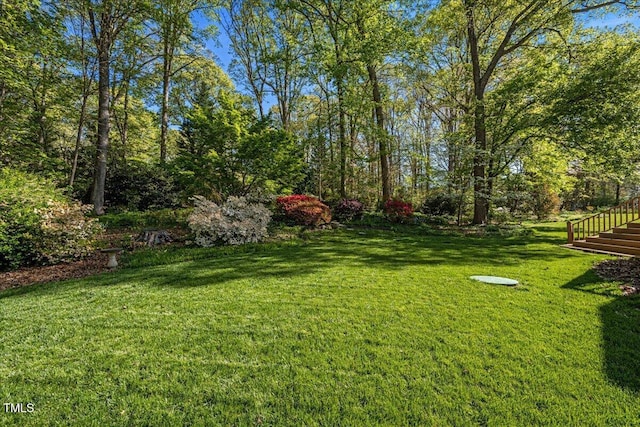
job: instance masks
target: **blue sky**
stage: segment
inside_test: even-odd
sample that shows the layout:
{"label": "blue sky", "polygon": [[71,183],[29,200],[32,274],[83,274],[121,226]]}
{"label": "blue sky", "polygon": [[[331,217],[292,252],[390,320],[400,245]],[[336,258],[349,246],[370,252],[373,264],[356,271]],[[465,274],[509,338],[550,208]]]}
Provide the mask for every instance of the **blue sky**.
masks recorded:
{"label": "blue sky", "polygon": [[[230,63],[232,59],[232,54],[230,46],[230,41],[224,30],[220,28],[218,32],[217,40],[210,39],[206,43],[206,48],[212,52],[215,60],[222,69],[228,73]],[[592,18],[587,22],[587,26],[613,29],[617,26],[630,23],[640,29],[640,13],[633,16],[626,16],[619,14],[610,13],[598,18]],[[194,19],[196,26],[201,28],[207,25],[215,24],[200,13]],[[239,82],[234,81],[239,90]]]}

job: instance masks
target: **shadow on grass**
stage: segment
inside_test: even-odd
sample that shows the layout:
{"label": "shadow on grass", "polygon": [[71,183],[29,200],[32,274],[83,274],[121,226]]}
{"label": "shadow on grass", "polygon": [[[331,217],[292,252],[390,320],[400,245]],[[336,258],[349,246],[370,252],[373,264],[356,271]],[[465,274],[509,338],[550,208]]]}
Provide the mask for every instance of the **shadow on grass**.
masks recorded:
{"label": "shadow on grass", "polygon": [[605,371],[609,379],[619,386],[640,393],[640,298],[636,297],[632,299],[621,297],[601,307],[600,314],[603,326],[603,342],[605,357]]}
{"label": "shadow on grass", "polygon": [[578,256],[575,252],[548,246],[557,244],[557,239],[545,235],[512,237],[489,236],[485,238],[421,234],[406,230],[390,231],[366,229],[357,229],[346,231],[311,233],[306,241],[298,240],[278,243],[247,245],[241,247],[185,248],[172,247],[136,252],[125,256],[122,263],[125,267],[119,271],[67,282],[44,284],[0,292],[0,299],[32,292],[47,294],[60,291],[63,287],[83,286],[103,286],[132,282],[146,285],[180,287],[213,286],[238,279],[250,279],[254,280],[283,277],[291,278],[313,274],[339,265],[345,269],[371,267],[393,271],[399,271],[412,266],[429,266],[446,265],[451,266],[488,265],[517,265],[525,261],[542,262]]}
{"label": "shadow on grass", "polygon": [[622,297],[616,285],[601,279],[591,270],[562,286],[565,288],[614,298],[600,307],[600,318],[602,326],[602,343],[604,354],[604,371],[610,381],[622,388],[635,392],[640,392],[640,297]]}

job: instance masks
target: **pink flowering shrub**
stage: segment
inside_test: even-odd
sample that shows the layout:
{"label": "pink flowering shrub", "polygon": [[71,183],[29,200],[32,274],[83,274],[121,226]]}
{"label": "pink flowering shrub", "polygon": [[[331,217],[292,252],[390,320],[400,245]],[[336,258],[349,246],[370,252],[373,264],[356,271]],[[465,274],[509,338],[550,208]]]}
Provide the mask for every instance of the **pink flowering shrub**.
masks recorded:
{"label": "pink flowering shrub", "polygon": [[267,227],[271,219],[271,212],[265,207],[258,203],[250,203],[243,197],[230,197],[221,206],[201,196],[194,196],[195,208],[187,219],[188,225],[195,235],[195,243],[200,246],[209,247],[219,243],[237,245],[259,241],[267,237]]}
{"label": "pink flowering shrub", "polygon": [[384,207],[384,212],[391,221],[397,222],[401,222],[413,216],[413,208],[411,203],[405,202],[400,199],[393,198],[386,201]]}
{"label": "pink flowering shrub", "polygon": [[306,195],[279,196],[276,201],[279,211],[287,218],[293,221],[298,225],[315,226],[326,224],[331,222],[331,212],[328,206],[323,203],[318,199],[314,197]]}

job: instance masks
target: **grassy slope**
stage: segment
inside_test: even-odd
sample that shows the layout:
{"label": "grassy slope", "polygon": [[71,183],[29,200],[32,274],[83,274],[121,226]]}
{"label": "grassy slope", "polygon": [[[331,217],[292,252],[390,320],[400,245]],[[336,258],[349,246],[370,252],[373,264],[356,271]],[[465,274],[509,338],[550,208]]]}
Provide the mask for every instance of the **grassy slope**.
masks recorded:
{"label": "grassy slope", "polygon": [[[0,379],[0,397],[3,402],[33,402],[37,410],[31,414],[0,414],[0,425],[294,425],[640,425],[640,299],[621,299],[614,285],[601,282],[588,268],[600,257],[561,249],[561,226],[539,226],[534,237],[480,239],[442,236],[422,236],[380,231],[348,231],[320,234],[307,241],[235,249],[187,250],[134,254],[122,271],[93,278],[0,293]],[[500,275],[519,279],[524,285],[513,288],[469,281],[472,274]]]}

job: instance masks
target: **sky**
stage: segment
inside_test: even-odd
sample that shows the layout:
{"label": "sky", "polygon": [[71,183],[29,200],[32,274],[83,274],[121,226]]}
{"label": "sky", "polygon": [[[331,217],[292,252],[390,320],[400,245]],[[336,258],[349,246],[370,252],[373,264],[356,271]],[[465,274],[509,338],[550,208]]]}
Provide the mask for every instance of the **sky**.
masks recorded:
{"label": "sky", "polygon": [[[206,47],[214,56],[216,62],[225,72],[229,73],[229,66],[233,57],[231,52],[230,41],[227,35],[223,29],[219,27],[217,40],[211,39],[207,40]],[[592,18],[585,24],[589,27],[606,28],[612,29],[617,26],[630,23],[640,29],[640,13],[633,16],[625,16],[618,14],[610,13],[598,18]],[[194,21],[197,27],[201,29],[205,26],[214,23],[201,13],[194,16]],[[273,103],[271,99],[266,99],[267,109]],[[237,88],[241,90],[240,82],[234,81]]]}

